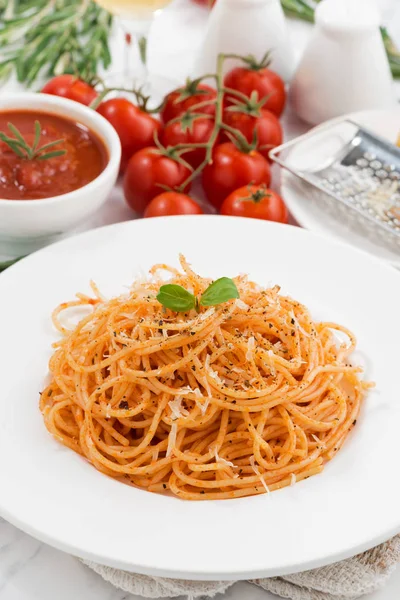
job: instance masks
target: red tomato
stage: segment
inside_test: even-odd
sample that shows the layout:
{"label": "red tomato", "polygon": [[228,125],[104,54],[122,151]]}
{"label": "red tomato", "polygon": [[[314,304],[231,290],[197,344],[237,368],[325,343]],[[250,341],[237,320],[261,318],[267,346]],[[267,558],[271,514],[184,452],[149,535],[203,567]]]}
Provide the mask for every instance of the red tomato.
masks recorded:
{"label": "red tomato", "polygon": [[159,132],[161,125],[159,121],[141,109],[125,98],[113,98],[100,104],[97,111],[111,123],[117,132],[121,142],[122,151],[121,162],[121,172],[125,170],[127,164],[132,155],[143,148],[155,145],[154,138],[155,134]]}
{"label": "red tomato", "polygon": [[248,185],[240,188],[231,193],[224,201],[221,207],[221,214],[245,217],[249,217],[284,223],[288,223],[288,211],[281,197],[273,191],[267,188],[263,185]]}
{"label": "red tomato", "polygon": [[[268,97],[262,108],[269,110],[279,117],[284,109],[286,98],[286,92],[284,82],[278,74],[265,67],[261,68],[236,67],[225,76],[224,83],[225,87],[235,89],[250,98],[252,92],[257,91],[259,100]],[[226,95],[226,104],[232,104],[229,98],[229,94]]]}
{"label": "red tomato", "polygon": [[144,213],[144,217],[152,217],[174,215],[199,214],[203,214],[203,212],[199,205],[189,196],[185,194],[174,192],[164,192],[151,200]]}
{"label": "red tomato", "polygon": [[[128,163],[124,178],[124,190],[125,198],[130,207],[136,212],[143,213],[150,201],[162,192],[162,186],[167,186],[171,189],[181,185],[189,176],[191,171],[183,165],[173,159],[163,154],[155,148],[149,147],[141,150],[132,156]],[[189,184],[185,189],[186,193],[190,188]]]}
{"label": "red tomato", "polygon": [[[223,119],[226,124],[240,131],[245,137],[250,144],[253,140],[254,130],[256,130],[258,143],[257,148],[258,152],[268,159],[269,150],[281,144],[283,140],[283,133],[282,128],[278,119],[274,114],[264,109],[260,109],[255,114],[259,116],[252,116],[252,114],[235,111],[225,110]],[[223,135],[226,139],[226,134]]]}
{"label": "red tomato", "polygon": [[98,94],[89,84],[70,74],[66,74],[57,76],[47,82],[41,91],[45,93],[67,98],[78,102],[88,106],[97,98]]}
{"label": "red tomato", "polygon": [[202,177],[203,188],[209,201],[218,208],[229,194],[238,188],[248,184],[263,184],[269,185],[271,180],[270,167],[267,161],[257,151],[253,150],[247,154],[242,152],[232,143],[228,142],[220,145],[216,147],[213,153],[213,161],[206,166],[203,172]]}
{"label": "red tomato", "polygon": [[[215,108],[216,90],[205,84],[198,83],[197,81],[188,81],[185,87],[180,88],[168,94],[166,97],[164,105],[160,113],[163,122],[166,123],[190,110],[193,112],[200,112],[204,114],[215,115]],[[209,104],[202,106],[197,109],[193,108],[197,104],[202,103],[207,101],[214,101]]]}
{"label": "red tomato", "polygon": [[[185,120],[181,121],[170,122],[165,126],[161,136],[161,140],[164,146],[174,146],[178,144],[192,144],[207,143],[211,137],[214,127],[214,120],[211,118],[200,117],[193,119],[192,124],[186,124]],[[198,148],[184,153],[181,157],[190,164],[194,168],[198,167],[205,159],[205,149]]]}

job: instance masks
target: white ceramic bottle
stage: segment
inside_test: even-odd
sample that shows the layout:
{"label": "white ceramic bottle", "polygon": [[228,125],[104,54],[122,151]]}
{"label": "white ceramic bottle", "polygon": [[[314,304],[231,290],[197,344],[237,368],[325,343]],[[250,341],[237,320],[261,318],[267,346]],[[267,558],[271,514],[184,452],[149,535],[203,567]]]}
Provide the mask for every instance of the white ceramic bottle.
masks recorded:
{"label": "white ceramic bottle", "polygon": [[393,82],[386,54],[379,29],[380,15],[373,0],[324,0],[317,8],[315,17],[316,23],[312,37],[294,76],[289,95],[291,106],[300,118],[313,125],[344,114],[366,109],[383,109],[394,105],[395,101]]}
{"label": "white ceramic bottle", "polygon": [[[294,60],[291,46],[287,33],[285,18],[279,0],[218,0],[211,13],[204,41],[195,64],[195,75],[199,76],[205,73],[215,72],[218,53],[234,53],[241,56],[253,55],[260,61],[267,51],[271,50],[271,61],[270,68],[277,72],[286,82],[291,78],[294,68]],[[225,72],[240,62],[229,58],[225,64]]]}

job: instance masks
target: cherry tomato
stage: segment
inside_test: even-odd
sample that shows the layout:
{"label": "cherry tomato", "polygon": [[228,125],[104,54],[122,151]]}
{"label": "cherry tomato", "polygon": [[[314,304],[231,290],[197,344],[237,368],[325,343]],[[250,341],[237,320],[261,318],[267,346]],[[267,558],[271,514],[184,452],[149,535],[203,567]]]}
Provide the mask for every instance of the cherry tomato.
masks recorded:
{"label": "cherry tomato", "polygon": [[[211,118],[200,117],[191,119],[188,113],[186,113],[187,117],[186,121],[184,114],[182,121],[171,122],[166,125],[161,135],[161,140],[164,146],[174,146],[178,144],[192,144],[207,143],[211,137],[214,127],[214,120]],[[185,152],[181,157],[190,164],[194,168],[198,167],[205,158],[205,149],[198,148]]]}
{"label": "cherry tomato", "polygon": [[209,201],[218,208],[229,194],[238,188],[248,184],[263,184],[269,185],[271,177],[269,164],[260,153],[254,150],[246,154],[238,149],[233,143],[228,142],[220,145],[214,149],[212,162],[205,167],[202,176],[202,182],[205,193]]}
{"label": "cherry tomato", "polygon": [[231,193],[224,201],[220,211],[222,215],[229,215],[255,218],[284,223],[288,223],[288,212],[283,200],[278,194],[262,185],[249,185],[240,188]]}
{"label": "cherry tomato", "polygon": [[[283,111],[286,100],[286,92],[284,82],[280,76],[266,67],[258,68],[255,64],[254,68],[236,67],[225,76],[224,83],[225,87],[235,89],[250,98],[253,91],[258,92],[258,100],[268,97],[262,108],[269,110],[279,117]],[[227,105],[232,103],[227,93],[226,100]]]}
{"label": "cherry tomato", "polygon": [[164,192],[151,200],[144,213],[144,217],[152,217],[174,215],[197,214],[203,214],[203,211],[197,203],[189,196],[185,194],[174,192]]}
{"label": "cherry tomato", "polygon": [[96,99],[98,95],[96,91],[87,83],[73,75],[67,74],[57,76],[47,82],[41,91],[45,93],[67,98],[88,106]]}
{"label": "cherry tomato", "polygon": [[97,111],[111,123],[117,132],[121,142],[122,151],[121,162],[121,173],[125,170],[127,164],[132,155],[143,148],[155,145],[154,138],[155,134],[159,132],[161,125],[159,121],[141,109],[125,98],[113,98],[100,104]]}
{"label": "cherry tomato", "polygon": [[197,81],[188,81],[186,86],[175,90],[167,95],[162,109],[160,113],[163,122],[166,123],[175,118],[190,110],[193,112],[200,112],[204,114],[215,115],[215,102],[201,106],[197,109],[193,108],[197,104],[209,101],[215,101],[217,95],[215,89],[205,84],[198,83]]}
{"label": "cherry tomato", "polygon": [[[245,113],[231,110],[225,110],[223,119],[226,124],[240,131],[251,144],[254,134],[254,129],[257,133],[257,138],[258,142],[257,149],[259,153],[269,160],[268,154],[271,149],[281,144],[283,140],[283,135],[282,128],[278,119],[272,112],[264,109],[260,109],[255,112],[256,117],[249,113]],[[226,139],[226,134],[223,135]]]}
{"label": "cherry tomato", "polygon": [[[173,188],[181,185],[189,176],[191,171],[183,165],[172,158],[163,154],[157,149],[150,147],[141,150],[132,156],[128,163],[124,178],[124,190],[125,198],[130,207],[137,212],[143,213],[150,201],[162,192],[162,186],[167,186]],[[187,185],[184,191],[189,191],[191,185]]]}

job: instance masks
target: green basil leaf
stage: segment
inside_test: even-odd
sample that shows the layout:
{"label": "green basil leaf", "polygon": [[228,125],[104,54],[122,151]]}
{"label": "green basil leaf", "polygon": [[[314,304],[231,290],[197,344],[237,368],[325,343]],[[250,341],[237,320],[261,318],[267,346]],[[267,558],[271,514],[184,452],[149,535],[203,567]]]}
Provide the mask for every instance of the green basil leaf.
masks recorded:
{"label": "green basil leaf", "polygon": [[205,306],[213,306],[229,301],[227,300],[236,299],[240,297],[239,292],[233,280],[226,277],[222,277],[211,284],[202,295],[200,299],[200,305]]}
{"label": "green basil leaf", "polygon": [[186,312],[196,307],[196,297],[179,285],[168,284],[160,287],[157,299],[163,306],[177,312]]}

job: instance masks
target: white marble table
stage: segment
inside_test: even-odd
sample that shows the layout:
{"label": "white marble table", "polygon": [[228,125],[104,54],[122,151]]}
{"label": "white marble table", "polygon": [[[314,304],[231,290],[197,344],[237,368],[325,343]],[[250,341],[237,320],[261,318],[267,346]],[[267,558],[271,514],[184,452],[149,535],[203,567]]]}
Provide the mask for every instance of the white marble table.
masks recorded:
{"label": "white marble table", "polygon": [[[116,589],[80,563],[77,559],[39,542],[0,518],[0,600],[132,600],[134,597]],[[182,81],[190,71],[194,56],[201,40],[208,13],[188,0],[176,0],[174,4],[164,12],[154,27],[149,53],[151,71]],[[92,227],[133,218],[123,201],[121,190],[117,187],[104,207],[84,228]],[[228,600],[271,600],[275,597],[247,583],[238,583],[224,596]],[[386,22],[390,24],[391,32],[400,44],[400,13],[398,0],[380,0]],[[371,600],[394,600],[400,596],[400,569],[398,569],[384,588],[364,598]],[[290,29],[297,55],[300,55],[308,36],[310,29],[306,23],[292,23]],[[285,121],[286,138],[303,133],[306,128],[291,115],[287,115]]]}

